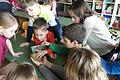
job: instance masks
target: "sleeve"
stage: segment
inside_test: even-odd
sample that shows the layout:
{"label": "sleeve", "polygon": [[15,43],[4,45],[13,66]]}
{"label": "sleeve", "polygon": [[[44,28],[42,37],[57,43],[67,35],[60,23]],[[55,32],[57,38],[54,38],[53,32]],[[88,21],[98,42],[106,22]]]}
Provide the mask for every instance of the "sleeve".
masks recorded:
{"label": "sleeve", "polygon": [[52,71],[57,74],[60,78],[64,80],[65,77],[63,76],[65,75],[64,72],[64,67],[59,65],[54,64],[51,68]]}
{"label": "sleeve", "polygon": [[56,43],[55,42],[54,34],[52,32],[48,32],[48,42],[52,43]]}
{"label": "sleeve", "polygon": [[[52,32],[48,32],[47,38],[48,40],[47,41],[51,43],[55,43],[54,34]],[[50,49],[47,49],[48,54],[50,54],[54,52]]]}
{"label": "sleeve", "polygon": [[39,69],[42,74],[46,80],[60,80],[55,74],[44,65],[41,64],[39,67]]}
{"label": "sleeve", "polygon": [[3,46],[1,40],[0,43],[0,66],[2,62],[2,58],[3,54],[2,56],[3,52]]}
{"label": "sleeve", "polygon": [[52,54],[53,52],[51,49],[47,49],[47,52],[48,54]]}

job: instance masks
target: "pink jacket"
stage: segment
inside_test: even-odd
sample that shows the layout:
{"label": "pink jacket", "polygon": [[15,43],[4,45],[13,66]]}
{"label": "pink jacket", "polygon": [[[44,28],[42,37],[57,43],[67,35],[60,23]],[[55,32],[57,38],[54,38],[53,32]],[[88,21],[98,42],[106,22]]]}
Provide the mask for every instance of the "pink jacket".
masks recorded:
{"label": "pink jacket", "polygon": [[7,51],[8,51],[6,42],[7,38],[3,36],[0,36],[0,63],[1,65],[4,61]]}

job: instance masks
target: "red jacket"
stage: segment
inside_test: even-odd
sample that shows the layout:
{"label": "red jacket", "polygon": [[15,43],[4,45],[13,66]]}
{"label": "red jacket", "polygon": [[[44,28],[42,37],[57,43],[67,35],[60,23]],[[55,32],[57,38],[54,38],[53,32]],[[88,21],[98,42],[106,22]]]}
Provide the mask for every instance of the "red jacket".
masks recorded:
{"label": "red jacket", "polygon": [[[55,43],[55,41],[54,34],[52,32],[48,31],[47,38],[47,42],[54,43]],[[39,45],[44,41],[39,40],[35,35],[33,37],[33,41],[38,45]],[[54,53],[53,52],[51,49],[47,49],[47,53],[50,54]]]}

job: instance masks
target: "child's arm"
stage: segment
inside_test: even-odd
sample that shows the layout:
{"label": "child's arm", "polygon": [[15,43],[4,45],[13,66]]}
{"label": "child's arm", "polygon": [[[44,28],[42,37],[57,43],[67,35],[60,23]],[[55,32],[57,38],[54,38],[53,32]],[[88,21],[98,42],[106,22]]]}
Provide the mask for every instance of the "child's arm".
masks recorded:
{"label": "child's arm", "polygon": [[57,3],[56,0],[49,0],[50,2],[51,8],[53,9],[51,9],[54,15],[56,16],[57,13],[56,12]]}
{"label": "child's arm", "polygon": [[15,53],[12,46],[11,42],[8,38],[6,41],[6,42],[8,49],[13,56],[18,57],[22,54],[23,54],[23,52],[19,52]]}
{"label": "child's arm", "polygon": [[50,44],[50,42],[45,42],[47,41],[43,42],[40,44],[43,46],[49,46]]}

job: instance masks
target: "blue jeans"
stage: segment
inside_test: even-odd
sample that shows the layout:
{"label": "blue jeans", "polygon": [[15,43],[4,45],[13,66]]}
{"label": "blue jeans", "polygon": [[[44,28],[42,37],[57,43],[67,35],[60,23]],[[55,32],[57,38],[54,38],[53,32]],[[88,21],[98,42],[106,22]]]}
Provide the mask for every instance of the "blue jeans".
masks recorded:
{"label": "blue jeans", "polygon": [[120,60],[117,60],[113,62],[109,62],[104,60],[101,58],[101,63],[103,67],[106,71],[109,76],[109,74],[112,75],[119,75],[120,73]]}
{"label": "blue jeans", "polygon": [[12,6],[8,3],[4,2],[0,2],[0,12],[12,12]]}
{"label": "blue jeans", "polygon": [[62,38],[62,28],[58,19],[58,18],[55,19],[57,24],[56,26],[51,26],[47,29],[50,31],[54,33],[55,37],[55,39],[56,37],[59,42]]}
{"label": "blue jeans", "polygon": [[27,32],[27,42],[31,43],[32,35],[34,32],[33,27],[31,26],[29,26]]}

